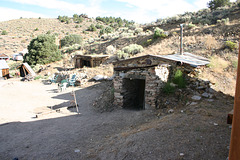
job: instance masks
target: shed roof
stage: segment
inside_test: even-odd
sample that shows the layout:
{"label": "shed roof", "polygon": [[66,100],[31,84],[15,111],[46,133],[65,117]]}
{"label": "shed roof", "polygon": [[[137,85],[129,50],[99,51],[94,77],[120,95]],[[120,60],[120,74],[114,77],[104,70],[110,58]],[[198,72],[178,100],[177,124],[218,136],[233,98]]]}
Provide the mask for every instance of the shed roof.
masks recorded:
{"label": "shed roof", "polygon": [[9,69],[9,67],[5,60],[0,60],[0,69]]}
{"label": "shed roof", "polygon": [[106,58],[110,56],[108,55],[75,55],[75,59],[77,57],[82,58],[80,57],[93,58]]}
{"label": "shed roof", "polygon": [[194,67],[207,65],[208,64],[210,63],[208,59],[200,56],[194,55],[190,53],[186,52],[184,52],[183,55],[178,54],[168,55],[157,55],[157,57],[163,58],[179,62],[183,63],[188,64]]}
{"label": "shed roof", "polygon": [[203,66],[208,64],[210,63],[208,59],[203,57],[191,54],[191,53],[186,52],[182,54],[184,55],[177,54],[167,55],[146,55],[138,57],[136,57],[124,60],[119,61],[114,63],[115,64],[122,63],[133,60],[134,59],[140,59],[144,57],[153,57],[160,60],[168,61],[172,61],[179,62],[183,64],[187,64],[193,67]]}
{"label": "shed roof", "polygon": [[0,58],[9,58],[9,56],[5,55],[7,54],[1,53],[0,56]]}

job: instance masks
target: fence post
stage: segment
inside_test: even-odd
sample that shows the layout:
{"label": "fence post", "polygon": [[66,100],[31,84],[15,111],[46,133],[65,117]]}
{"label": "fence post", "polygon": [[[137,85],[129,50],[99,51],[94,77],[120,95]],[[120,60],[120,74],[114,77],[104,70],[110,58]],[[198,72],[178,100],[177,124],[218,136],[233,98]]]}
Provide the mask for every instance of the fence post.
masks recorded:
{"label": "fence post", "polygon": [[238,63],[237,71],[236,86],[234,102],[234,106],[233,119],[231,135],[230,147],[229,154],[229,160],[240,160],[240,40],[239,42],[239,46]]}

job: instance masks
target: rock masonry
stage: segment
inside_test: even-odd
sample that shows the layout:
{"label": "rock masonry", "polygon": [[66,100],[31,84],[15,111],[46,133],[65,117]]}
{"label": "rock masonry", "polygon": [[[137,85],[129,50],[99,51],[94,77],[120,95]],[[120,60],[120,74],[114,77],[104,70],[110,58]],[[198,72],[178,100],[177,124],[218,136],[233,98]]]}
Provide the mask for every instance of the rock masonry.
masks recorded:
{"label": "rock masonry", "polygon": [[156,99],[158,95],[160,90],[163,86],[163,84],[167,82],[170,72],[170,66],[165,64],[159,66],[141,69],[135,69],[128,71],[115,71],[114,84],[115,93],[114,94],[114,104],[123,107],[123,98],[124,92],[126,92],[123,88],[123,80],[124,78],[137,79],[141,79],[145,80],[145,108],[152,107],[150,108],[155,108]]}

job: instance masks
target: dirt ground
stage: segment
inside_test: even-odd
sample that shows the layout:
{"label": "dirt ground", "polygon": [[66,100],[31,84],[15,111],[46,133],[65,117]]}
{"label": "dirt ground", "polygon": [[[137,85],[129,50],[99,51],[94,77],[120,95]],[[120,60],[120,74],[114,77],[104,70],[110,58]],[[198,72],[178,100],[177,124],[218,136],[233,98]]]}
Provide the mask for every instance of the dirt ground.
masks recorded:
{"label": "dirt ground", "polygon": [[113,111],[100,113],[93,108],[92,104],[104,90],[109,82],[94,83],[86,88],[75,87],[76,95],[79,106],[80,114],[77,114],[74,108],[66,108],[71,106],[70,102],[73,98],[71,94],[72,89],[70,88],[62,92],[57,92],[57,84],[47,85],[40,81],[22,82],[18,79],[11,79],[6,81],[0,81],[0,160],[7,160],[17,158],[20,160],[25,159],[38,159],[42,160],[49,159],[55,160],[66,159],[119,160],[147,159],[172,160],[192,159],[199,160],[218,160],[227,159],[230,139],[231,126],[226,123],[227,114],[233,107],[233,97],[219,92],[214,93],[213,101],[208,101],[203,99],[194,105],[190,105],[180,108],[173,107],[175,112],[171,113],[162,113],[162,110],[138,110],[114,109]]}

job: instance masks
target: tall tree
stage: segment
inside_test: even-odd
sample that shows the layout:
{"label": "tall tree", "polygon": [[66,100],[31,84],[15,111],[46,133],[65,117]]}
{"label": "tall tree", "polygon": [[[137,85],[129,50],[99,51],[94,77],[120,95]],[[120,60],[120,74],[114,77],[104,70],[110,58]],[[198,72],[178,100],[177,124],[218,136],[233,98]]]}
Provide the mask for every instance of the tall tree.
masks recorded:
{"label": "tall tree", "polygon": [[55,36],[46,34],[47,35],[40,35],[36,38],[32,39],[29,45],[28,46],[28,51],[29,53],[24,55],[24,62],[26,62],[31,65],[41,64],[45,64],[59,60],[60,60],[61,57],[60,52],[57,45],[55,43]]}
{"label": "tall tree", "polygon": [[212,10],[216,9],[216,8],[225,6],[229,4],[230,4],[230,0],[210,0],[212,1],[208,2],[208,8],[210,8]]}

